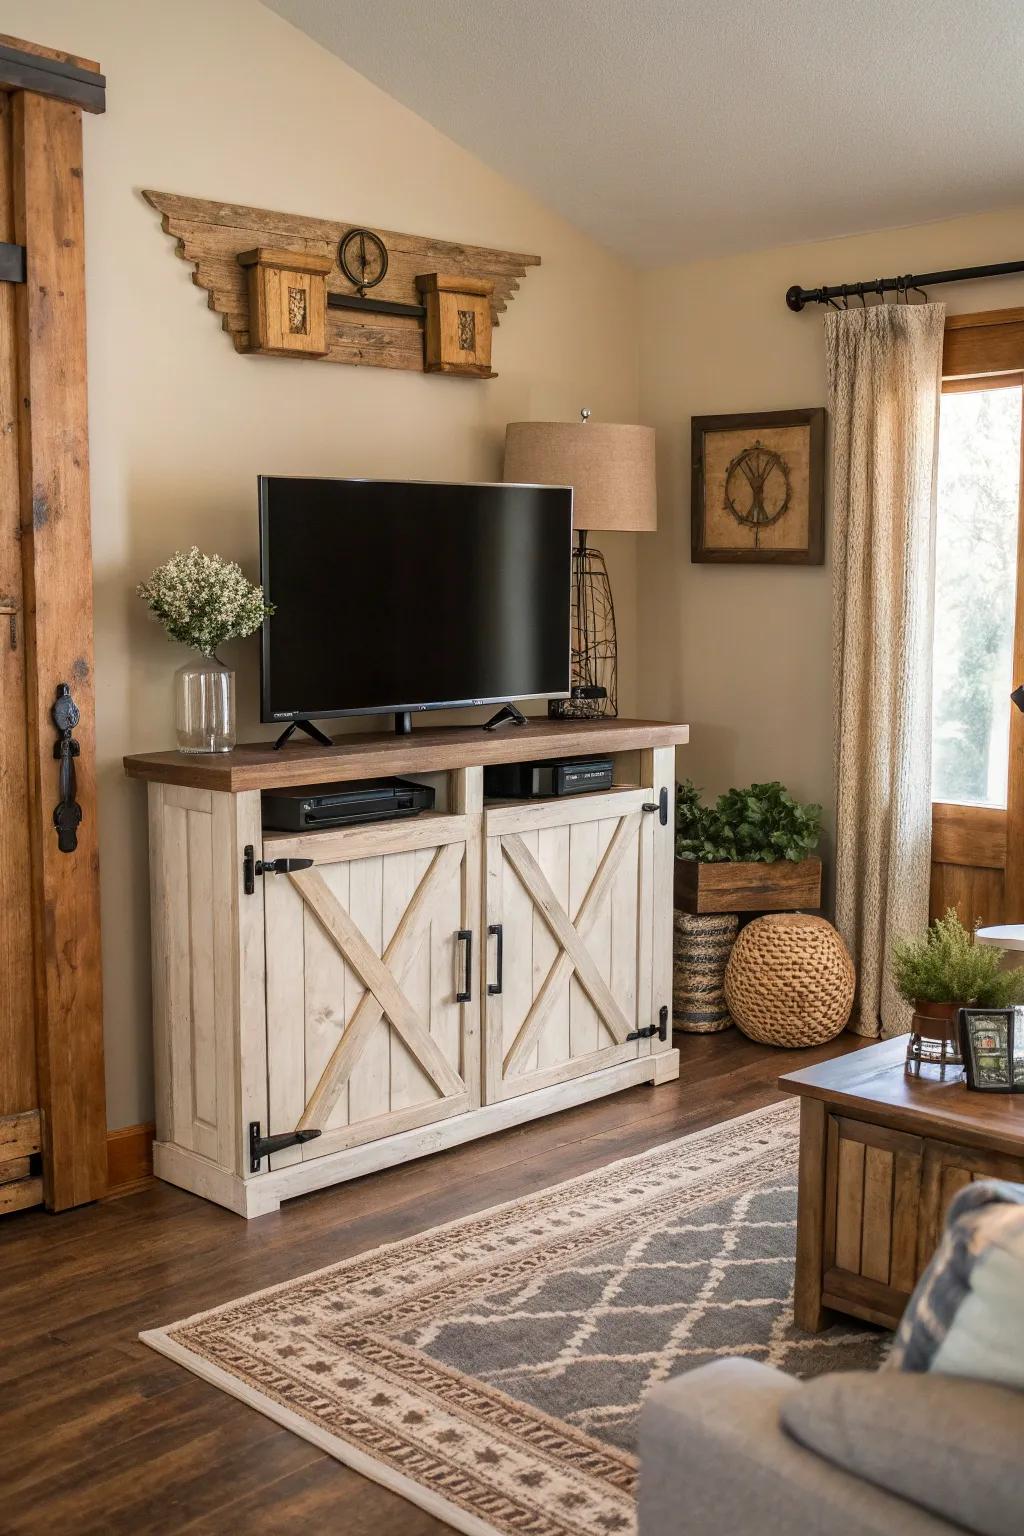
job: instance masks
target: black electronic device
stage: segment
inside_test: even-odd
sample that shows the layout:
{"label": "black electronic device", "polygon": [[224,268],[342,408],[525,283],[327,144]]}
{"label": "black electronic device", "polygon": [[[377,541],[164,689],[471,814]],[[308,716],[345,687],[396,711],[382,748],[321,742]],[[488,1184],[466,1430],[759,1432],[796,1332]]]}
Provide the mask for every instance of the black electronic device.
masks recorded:
{"label": "black electronic device", "polygon": [[297,832],[413,816],[434,806],[435,792],[432,787],[398,778],[384,778],[340,784],[325,783],[264,791],[262,797],[262,823],[264,829]]}
{"label": "black electronic device", "polygon": [[564,796],[611,789],[614,783],[613,762],[611,758],[586,757],[484,766],[484,793],[492,798],[525,799]]}
{"label": "black electronic device", "polygon": [[446,484],[263,476],[259,479],[261,580],[273,613],[263,624],[261,654],[261,712],[263,721],[284,723],[356,714],[394,712],[398,731],[410,730],[410,712],[456,706],[503,704],[515,699],[568,696],[570,681],[570,561],[573,492],[567,487],[503,484]]}

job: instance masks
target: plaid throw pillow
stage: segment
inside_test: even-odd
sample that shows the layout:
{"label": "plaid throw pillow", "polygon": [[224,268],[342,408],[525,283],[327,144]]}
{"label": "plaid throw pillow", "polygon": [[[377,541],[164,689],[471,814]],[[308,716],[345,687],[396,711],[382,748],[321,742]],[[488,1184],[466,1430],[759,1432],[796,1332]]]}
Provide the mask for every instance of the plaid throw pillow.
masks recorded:
{"label": "plaid throw pillow", "polygon": [[943,1239],[920,1279],[904,1315],[885,1368],[909,1371],[937,1371],[1024,1388],[1024,1329],[1021,1325],[1021,1298],[1024,1293],[1024,1185],[981,1180],[963,1188],[950,1203]]}

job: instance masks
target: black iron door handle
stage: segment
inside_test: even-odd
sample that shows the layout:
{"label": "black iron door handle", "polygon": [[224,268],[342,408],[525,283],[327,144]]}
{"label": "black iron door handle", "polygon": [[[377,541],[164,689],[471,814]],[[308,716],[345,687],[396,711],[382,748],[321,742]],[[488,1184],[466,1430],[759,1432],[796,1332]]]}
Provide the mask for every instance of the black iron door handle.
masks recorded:
{"label": "black iron door handle", "polygon": [[487,991],[490,996],[502,994],[503,978],[503,924],[491,924],[488,928],[488,934],[496,938],[495,968],[495,979],[493,983],[488,983]]}
{"label": "black iron door handle", "polygon": [[464,979],[462,989],[456,992],[455,999],[459,1003],[472,1001],[472,930],[462,929],[457,931],[456,940],[464,945]]}
{"label": "black iron door handle", "polygon": [[73,731],[80,721],[80,712],[71,695],[69,685],[62,683],[57,687],[55,702],[50,712],[60,737],[54,745],[54,756],[59,762],[59,802],[53,813],[53,821],[57,832],[58,848],[63,853],[69,854],[77,850],[77,830],[84,814],[76,799],[76,775],[74,761],[80,754],[80,744],[73,737]]}

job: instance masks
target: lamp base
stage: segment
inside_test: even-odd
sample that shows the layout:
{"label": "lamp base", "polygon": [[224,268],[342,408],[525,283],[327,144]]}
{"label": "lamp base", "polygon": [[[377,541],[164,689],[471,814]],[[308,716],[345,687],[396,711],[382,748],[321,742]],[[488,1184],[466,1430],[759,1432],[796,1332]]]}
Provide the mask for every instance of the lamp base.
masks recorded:
{"label": "lamp base", "polygon": [[578,542],[572,553],[571,594],[571,697],[567,700],[551,700],[548,715],[553,718],[586,719],[617,716],[617,641],[615,616],[610,583],[604,558],[600,551],[587,545],[585,530],[578,530]]}

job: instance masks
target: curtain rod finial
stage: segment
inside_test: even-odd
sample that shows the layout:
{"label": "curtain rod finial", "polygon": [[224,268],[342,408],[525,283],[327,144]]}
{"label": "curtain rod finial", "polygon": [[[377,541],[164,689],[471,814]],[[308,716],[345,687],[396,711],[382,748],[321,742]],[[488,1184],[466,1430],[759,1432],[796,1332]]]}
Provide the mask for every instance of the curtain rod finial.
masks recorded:
{"label": "curtain rod finial", "polygon": [[786,297],[786,304],[791,311],[798,312],[802,311],[804,304],[804,300],[802,290],[798,285],[794,285],[787,290]]}

